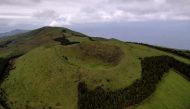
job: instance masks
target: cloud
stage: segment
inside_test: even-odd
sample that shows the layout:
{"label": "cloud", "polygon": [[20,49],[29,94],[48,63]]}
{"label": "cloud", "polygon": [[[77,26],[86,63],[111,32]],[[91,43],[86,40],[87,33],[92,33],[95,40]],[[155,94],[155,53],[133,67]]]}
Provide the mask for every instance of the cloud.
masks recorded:
{"label": "cloud", "polygon": [[60,15],[53,10],[42,10],[44,11],[39,11],[34,13],[33,16],[35,18],[40,19],[44,19],[42,20],[47,19],[54,19],[58,17]]}
{"label": "cloud", "polygon": [[14,5],[23,6],[28,5],[26,6],[31,5],[38,4],[43,0],[0,0],[0,5]]}
{"label": "cloud", "polygon": [[[0,18],[0,27],[4,27],[5,25],[5,27],[10,25],[10,19],[8,19]],[[8,24],[8,22],[9,22],[9,23]]]}
{"label": "cloud", "polygon": [[69,18],[67,18],[63,16],[60,16],[54,20],[50,22],[48,26],[57,26],[70,25],[70,23]]}
{"label": "cloud", "polygon": [[65,25],[83,23],[106,22],[121,22],[140,21],[165,20],[163,21],[170,20],[190,20],[190,0],[92,0],[36,0],[0,0],[0,18],[17,21],[17,19],[20,24],[20,19],[22,19],[22,23],[28,23],[28,19],[33,23],[43,25],[50,25],[54,26],[59,25],[57,26]]}

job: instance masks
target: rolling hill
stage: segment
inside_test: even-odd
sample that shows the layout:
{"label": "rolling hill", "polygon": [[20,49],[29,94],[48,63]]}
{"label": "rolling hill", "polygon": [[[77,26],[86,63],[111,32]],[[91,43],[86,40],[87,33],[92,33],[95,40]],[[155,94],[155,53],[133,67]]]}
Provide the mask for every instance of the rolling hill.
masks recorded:
{"label": "rolling hill", "polygon": [[125,42],[114,39],[107,39],[96,37],[91,37],[78,32],[73,31],[69,29],[61,27],[43,27],[38,29],[21,34],[3,38],[0,42],[0,109],[82,109],[186,109],[190,108],[190,59],[187,52],[184,52],[167,48],[152,46],[144,44]]}

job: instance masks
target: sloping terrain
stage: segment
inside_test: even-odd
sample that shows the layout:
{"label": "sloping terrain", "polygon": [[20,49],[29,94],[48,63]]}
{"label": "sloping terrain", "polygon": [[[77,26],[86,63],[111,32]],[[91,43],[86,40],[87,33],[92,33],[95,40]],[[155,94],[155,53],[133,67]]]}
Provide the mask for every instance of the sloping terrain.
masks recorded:
{"label": "sloping terrain", "polygon": [[167,109],[165,108],[172,109],[188,109],[190,106],[189,102],[190,100],[190,94],[189,96],[190,89],[190,85],[189,87],[190,81],[186,80],[180,75],[175,72],[175,71],[172,70],[166,75],[165,76],[161,82],[157,87],[157,89],[153,95],[149,98],[140,104],[137,108],[138,109]]}
{"label": "sloping terrain", "polygon": [[[184,109],[190,107],[189,99],[190,97],[189,68],[190,60],[183,56],[163,50],[148,46],[131,43],[126,43],[118,40],[112,39],[93,38],[65,28],[53,27],[45,27],[17,36],[13,36],[3,40],[1,43],[4,44],[0,49],[1,65],[0,72],[1,76],[0,89],[0,108],[11,109],[76,109],[123,109],[127,108],[158,109],[158,104],[160,109],[173,109],[175,105],[176,109]],[[171,100],[172,94],[176,98]],[[16,56],[20,57],[12,59]],[[143,80],[145,84],[141,84]],[[166,95],[170,92],[170,96]],[[176,104],[172,106],[173,102]]]}

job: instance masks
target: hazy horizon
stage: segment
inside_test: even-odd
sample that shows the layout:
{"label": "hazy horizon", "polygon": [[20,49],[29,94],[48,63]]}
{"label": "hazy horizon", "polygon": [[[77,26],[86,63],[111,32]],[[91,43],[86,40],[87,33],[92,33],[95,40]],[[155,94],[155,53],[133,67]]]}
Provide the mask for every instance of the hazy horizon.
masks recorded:
{"label": "hazy horizon", "polygon": [[190,50],[190,43],[189,45],[190,39],[190,30],[189,32],[190,25],[190,21],[172,21],[168,22],[160,21],[161,22],[157,21],[156,22],[152,21],[153,22],[127,22],[120,24],[122,23],[114,23],[98,24],[80,25],[75,26],[71,27],[70,28],[78,31],[92,36],[96,36],[108,38],[114,38],[119,39],[124,41],[141,42],[156,45],[168,47],[173,48],[183,49],[187,49]]}
{"label": "hazy horizon", "polygon": [[190,0],[98,0],[94,1],[84,0],[43,0],[0,0],[0,33],[17,29],[34,29],[45,26],[58,26],[67,27],[77,31],[82,32],[89,35],[101,37],[114,38],[126,41],[144,42],[145,43],[182,49],[190,49],[190,35],[189,37],[190,31],[189,32],[190,24]]}

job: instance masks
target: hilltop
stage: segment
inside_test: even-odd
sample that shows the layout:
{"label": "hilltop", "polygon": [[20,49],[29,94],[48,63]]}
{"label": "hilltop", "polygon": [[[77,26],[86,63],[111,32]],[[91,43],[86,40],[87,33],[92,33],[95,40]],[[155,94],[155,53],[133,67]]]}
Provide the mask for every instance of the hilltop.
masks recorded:
{"label": "hilltop", "polygon": [[114,39],[107,39],[96,37],[91,37],[81,33],[73,31],[69,29],[61,27],[43,27],[41,28],[20,34],[11,36],[1,39],[0,44],[0,109],[72,109],[153,109],[186,109],[190,107],[190,81],[190,63],[189,52],[143,44],[126,42]]}

